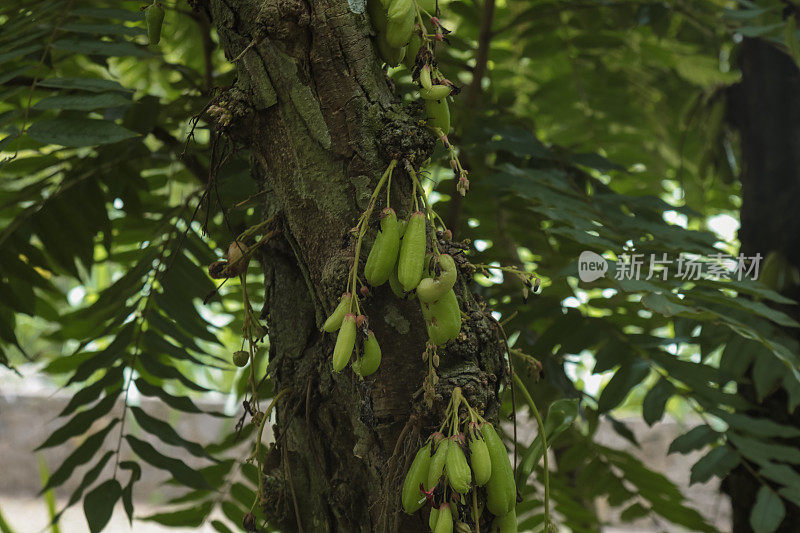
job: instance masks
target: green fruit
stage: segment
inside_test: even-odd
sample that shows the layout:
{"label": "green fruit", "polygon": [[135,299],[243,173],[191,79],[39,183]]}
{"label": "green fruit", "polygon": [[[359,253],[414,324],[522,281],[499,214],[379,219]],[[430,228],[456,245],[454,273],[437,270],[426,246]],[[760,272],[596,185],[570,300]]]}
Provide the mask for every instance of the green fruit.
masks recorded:
{"label": "green fruit", "polygon": [[453,533],[453,520],[452,511],[449,503],[443,503],[440,507],[436,527],[433,533]]}
{"label": "green fruit", "polygon": [[397,220],[394,210],[387,208],[383,211],[380,224],[381,229],[377,236],[367,259],[364,271],[365,277],[368,283],[373,286],[380,286],[388,280],[397,260],[400,243]]}
{"label": "green fruit", "polygon": [[404,47],[409,42],[413,29],[415,17],[415,12],[413,0],[391,0],[388,10],[387,17],[386,40],[389,45],[398,48]]}
{"label": "green fruit", "polygon": [[426,246],[426,221],[424,213],[418,211],[411,214],[400,248],[398,260],[398,279],[406,292],[413,290],[417,287],[421,279]]}
{"label": "green fruit", "polygon": [[432,313],[430,309],[430,304],[421,303],[421,311],[426,324],[427,331],[430,339],[434,344],[437,344],[434,339],[434,334],[436,334],[438,339],[438,330],[434,324],[433,317]]}
{"label": "green fruit", "polygon": [[238,367],[242,367],[246,366],[249,361],[249,352],[242,350],[240,350],[233,353],[232,358],[233,364]]}
{"label": "green fruit", "polygon": [[422,39],[418,31],[413,31],[407,47],[406,54],[403,62],[410,70],[414,67],[416,62],[416,58],[422,45]]}
{"label": "green fruit", "polygon": [[406,51],[406,47],[395,47],[390,45],[386,40],[386,33],[379,33],[376,40],[380,57],[388,66],[395,67],[399,65],[405,56]]}
{"label": "green fruit", "polygon": [[471,467],[475,482],[477,486],[483,486],[489,481],[491,474],[491,460],[488,449],[484,440],[477,432],[474,432],[469,443]]}
{"label": "green fruit", "polygon": [[420,301],[426,303],[431,303],[441,299],[448,291],[452,289],[456,281],[457,271],[453,258],[447,254],[440,254],[438,260],[438,264],[440,268],[440,275],[435,278],[426,278],[421,280],[417,288],[417,295]]}
{"label": "green fruit", "polygon": [[444,135],[448,134],[450,129],[450,113],[448,104],[445,98],[438,100],[424,100],[428,127],[435,130],[437,128],[441,130]]}
{"label": "green fruit", "polygon": [[462,448],[458,442],[454,441],[450,445],[447,452],[445,469],[449,483],[454,490],[462,495],[467,493],[469,489],[471,480],[471,472],[466,457]]}
{"label": "green fruit", "polygon": [[436,302],[430,304],[426,303],[421,303],[430,339],[435,345],[443,345],[457,337],[461,327],[461,314],[458,301],[452,289],[450,289],[441,299]]}
{"label": "green fruit", "polygon": [[349,312],[344,318],[339,332],[337,338],[333,354],[333,371],[338,372],[344,369],[351,357],[355,344],[357,330],[355,322],[355,316]]}
{"label": "green fruit", "polygon": [[427,442],[417,453],[404,480],[402,491],[402,505],[406,513],[411,514],[420,509],[425,504],[425,500],[419,486],[426,480],[431,460],[431,443]]}
{"label": "green fruit", "polygon": [[436,485],[443,474],[446,462],[447,452],[451,442],[449,439],[442,439],[438,444],[435,452],[431,460],[426,481],[424,487],[426,491],[430,491]]}
{"label": "green fruit", "polygon": [[419,81],[422,88],[428,90],[432,89],[432,83],[430,66],[426,64],[420,69],[419,76]]}
{"label": "green fruit", "polygon": [[377,34],[378,33],[386,33],[387,19],[388,14],[386,8],[380,0],[367,0],[367,12]]}
{"label": "green fruit", "polygon": [[491,475],[486,485],[487,501],[487,508],[496,516],[502,517],[514,509],[516,502],[516,490],[513,472],[508,455],[507,450],[491,424],[485,423],[480,428],[489,453],[491,462]]}
{"label": "green fruit", "polygon": [[422,99],[429,100],[437,100],[446,98],[451,93],[451,87],[446,85],[433,85],[430,89],[422,88],[420,90],[420,95]]}
{"label": "green fruit", "polygon": [[362,358],[352,364],[354,372],[361,377],[366,377],[374,373],[379,367],[381,360],[381,349],[374,334],[371,330],[367,332],[367,338],[364,342],[364,354]]}
{"label": "green fruit", "polygon": [[438,520],[439,511],[437,508],[431,507],[429,517],[429,527],[433,533],[434,530],[435,532],[435,528]]}
{"label": "green fruit", "polygon": [[323,325],[322,329],[327,332],[332,333],[340,328],[344,317],[349,312],[352,297],[350,293],[344,293],[341,298],[337,306],[331,315],[328,317]]}
{"label": "green fruit", "polygon": [[148,38],[151,45],[155,45],[159,43],[161,36],[162,26],[165,12],[160,3],[155,2],[147,7],[145,11],[146,17]]}
{"label": "green fruit", "polygon": [[458,521],[455,525],[454,531],[457,533],[472,533],[472,529],[471,528],[468,524],[464,522]]}
{"label": "green fruit", "polygon": [[510,512],[500,517],[496,517],[493,522],[493,531],[496,527],[499,533],[517,533],[517,521],[515,509],[512,508]]}
{"label": "green fruit", "polygon": [[397,268],[395,267],[392,271],[389,278],[389,282],[392,292],[399,298],[403,299],[407,299],[411,294],[405,292],[402,285],[399,281],[397,275]]}

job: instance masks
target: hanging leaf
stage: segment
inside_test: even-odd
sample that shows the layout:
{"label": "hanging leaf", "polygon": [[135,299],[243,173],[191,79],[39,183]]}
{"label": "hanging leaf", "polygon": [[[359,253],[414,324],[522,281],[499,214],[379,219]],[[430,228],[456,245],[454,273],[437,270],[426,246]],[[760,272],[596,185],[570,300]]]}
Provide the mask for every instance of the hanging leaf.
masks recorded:
{"label": "hanging leaf", "polygon": [[668,455],[677,452],[686,454],[704,447],[715,442],[719,439],[720,434],[714,431],[708,425],[700,425],[693,428],[688,432],[674,439],[669,448]]}
{"label": "hanging leaf", "polygon": [[56,40],[51,44],[54,49],[72,53],[101,56],[106,56],[123,57],[127,56],[134,57],[147,57],[152,55],[147,49],[141,48],[130,42],[124,41],[106,41],[98,39],[94,39],[77,37],[66,37]]}
{"label": "hanging leaf", "polygon": [[168,471],[175,479],[191,488],[198,489],[209,489],[211,488],[202,476],[197,471],[190,467],[184,462],[180,460],[166,456],[156,450],[153,446],[146,442],[129,435],[124,436],[133,451],[142,459],[157,468]]}
{"label": "hanging leaf", "polygon": [[38,101],[33,105],[34,109],[45,110],[55,109],[58,110],[73,110],[88,111],[98,109],[130,105],[132,101],[118,93],[98,93],[100,94],[76,95],[52,96]]}
{"label": "hanging leaf", "polygon": [[78,487],[73,491],[67,504],[56,516],[53,521],[53,524],[57,522],[64,511],[76,503],[80,500],[84,492],[90,485],[96,481],[108,461],[115,453],[111,451],[107,451],[96,465],[86,472]]}
{"label": "hanging leaf", "polygon": [[666,379],[662,377],[648,392],[643,401],[642,410],[643,416],[646,423],[651,426],[657,422],[662,418],[668,400],[676,391],[674,386]]}
{"label": "hanging leaf", "polygon": [[62,426],[52,432],[45,442],[35,449],[38,450],[58,445],[70,438],[81,434],[87,431],[92,424],[110,412],[122,390],[118,389],[112,393],[108,394],[93,407],[79,413]]}
{"label": "hanging leaf", "polygon": [[163,442],[170,445],[182,447],[197,457],[205,458],[214,460],[212,456],[206,452],[200,444],[186,440],[179,435],[171,425],[155,418],[149,415],[139,407],[131,406],[130,410],[140,427],[147,432],[158,437]]}
{"label": "hanging leaf", "polygon": [[44,144],[52,144],[70,147],[80,147],[114,143],[137,136],[137,134],[114,123],[106,120],[90,119],[54,118],[56,119],[45,119],[34,122],[27,131],[28,136]]}
{"label": "hanging leaf", "polygon": [[141,477],[141,468],[139,464],[134,461],[121,461],[119,464],[119,468],[123,470],[131,470],[130,480],[123,490],[122,497],[123,505],[130,524],[132,525],[133,519],[133,486]]}
{"label": "hanging leaf", "polygon": [[75,468],[91,460],[100,448],[109,432],[121,419],[114,418],[106,427],[90,436],[73,452],[65,459],[54,473],[49,478],[45,486],[40,493],[63,484],[72,474]]}
{"label": "hanging leaf", "polygon": [[116,81],[106,79],[96,78],[60,77],[42,79],[37,85],[46,88],[53,88],[73,90],[80,90],[92,92],[118,91],[123,92],[133,92],[132,90],[124,87]]}
{"label": "hanging leaf", "polygon": [[58,415],[60,417],[68,416],[78,408],[88,404],[96,400],[104,390],[111,388],[122,389],[123,365],[118,365],[109,369],[104,376],[94,383],[79,390],[74,394],[68,403]]}
{"label": "hanging leaf", "polygon": [[91,533],[96,533],[102,531],[108,523],[113,513],[114,506],[121,496],[122,489],[118,481],[113,478],[102,483],[86,495],[84,499],[84,511]]}
{"label": "hanging leaf", "polygon": [[740,456],[726,446],[719,446],[714,448],[696,463],[691,467],[690,484],[707,482],[712,476],[723,477],[740,462]]}
{"label": "hanging leaf", "polygon": [[196,528],[202,525],[214,505],[214,501],[207,501],[194,506],[167,512],[155,514],[140,518],[146,521],[155,522],[170,527]]}
{"label": "hanging leaf", "polygon": [[190,398],[183,396],[177,396],[169,393],[162,388],[151,384],[141,378],[137,378],[134,382],[137,390],[146,396],[157,397],[173,408],[184,412],[200,414],[201,413],[208,414],[219,417],[227,418],[226,414],[210,411],[201,410]]}
{"label": "hanging leaf", "polygon": [[632,363],[621,366],[603,390],[598,401],[598,408],[601,413],[607,412],[616,407],[624,401],[634,386],[638,384],[646,378],[651,370],[648,361],[638,360]]}
{"label": "hanging leaf", "polygon": [[755,533],[773,533],[779,527],[785,516],[785,507],[779,496],[769,487],[765,485],[760,488],[756,498],[756,501],[751,511],[749,522]]}

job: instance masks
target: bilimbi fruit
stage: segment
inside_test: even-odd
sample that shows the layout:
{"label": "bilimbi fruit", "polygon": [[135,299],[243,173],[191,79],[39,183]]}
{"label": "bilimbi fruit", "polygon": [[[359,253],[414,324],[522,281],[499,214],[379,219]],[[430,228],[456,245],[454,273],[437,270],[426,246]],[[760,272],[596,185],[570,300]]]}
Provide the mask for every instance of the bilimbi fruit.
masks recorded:
{"label": "bilimbi fruit", "polygon": [[476,486],[483,486],[489,481],[491,474],[491,460],[487,446],[483,438],[478,429],[477,423],[470,423],[469,435],[470,463]]}
{"label": "bilimbi fruit", "polygon": [[149,44],[154,45],[158,44],[161,38],[162,26],[165,14],[164,10],[160,3],[156,2],[147,7],[145,11],[145,15],[147,24],[147,29]]}
{"label": "bilimbi fruit", "polygon": [[386,40],[389,45],[397,48],[404,47],[410,40],[414,24],[415,15],[414,0],[391,0],[388,6],[387,17]]}
{"label": "bilimbi fruit", "polygon": [[372,374],[378,370],[381,360],[381,350],[377,340],[373,332],[370,329],[367,333],[367,337],[364,343],[364,356],[352,364],[353,369],[356,374],[362,377],[366,377]]}
{"label": "bilimbi fruit", "polygon": [[343,320],[337,338],[333,354],[333,370],[338,373],[345,368],[352,355],[355,345],[357,331],[355,317],[352,313],[347,313]]}
{"label": "bilimbi fruit", "polygon": [[516,502],[516,487],[513,472],[506,448],[493,427],[489,424],[482,424],[480,429],[489,452],[491,463],[491,475],[486,485],[487,501],[487,509],[496,516],[504,516],[514,509]]}
{"label": "bilimbi fruit", "polygon": [[424,303],[431,303],[440,299],[445,295],[447,291],[451,290],[455,284],[457,276],[457,272],[454,260],[449,254],[439,254],[437,263],[441,274],[435,277],[429,277],[422,279],[417,287],[417,295],[420,301]]}
{"label": "bilimbi fruit", "polygon": [[411,214],[403,238],[400,248],[398,260],[398,279],[404,290],[408,292],[414,289],[419,285],[422,275],[426,244],[426,219],[424,213],[418,211]]}
{"label": "bilimbi fruit", "polygon": [[411,514],[415,512],[421,508],[425,502],[424,496],[420,490],[420,484],[424,483],[427,477],[431,460],[431,442],[426,442],[417,453],[410,467],[403,484],[402,493],[402,505],[406,513]]}
{"label": "bilimbi fruit", "polygon": [[387,208],[382,211],[380,224],[381,229],[376,238],[370,251],[364,270],[365,278],[369,284],[376,287],[381,285],[388,281],[396,263],[400,244],[400,238],[395,210]]}
{"label": "bilimbi fruit", "polygon": [[450,128],[450,114],[449,105],[444,97],[439,99],[424,99],[425,105],[427,123],[428,127],[435,130],[440,129],[443,134],[448,135]]}
{"label": "bilimbi fruit", "polygon": [[444,296],[437,301],[429,304],[421,302],[422,314],[426,321],[427,329],[431,342],[437,345],[444,345],[449,341],[457,337],[461,327],[461,313],[458,301],[453,290],[451,289],[446,292]]}
{"label": "bilimbi fruit", "polygon": [[439,507],[439,511],[435,528],[433,533],[452,533],[454,524],[451,507],[449,503],[444,503]]}
{"label": "bilimbi fruit", "polygon": [[515,509],[513,509],[505,515],[496,517],[495,518],[492,523],[492,532],[503,533],[517,533],[517,521]]}
{"label": "bilimbi fruit", "polygon": [[451,87],[446,85],[432,85],[430,89],[422,88],[420,90],[420,96],[425,100],[440,100],[445,98],[449,95],[451,91]]}
{"label": "bilimbi fruit", "polygon": [[471,471],[462,447],[463,435],[452,436],[452,441],[447,451],[445,466],[448,481],[453,489],[460,494],[465,495],[469,490],[471,479]]}
{"label": "bilimbi fruit", "polygon": [[426,481],[424,484],[425,491],[429,491],[436,486],[439,480],[443,475],[446,462],[447,452],[451,442],[450,440],[445,438],[441,433],[436,433],[433,437],[435,447],[435,451],[430,463]]}
{"label": "bilimbi fruit", "polygon": [[325,331],[331,333],[338,330],[341,326],[345,315],[349,312],[351,303],[352,295],[349,293],[344,293],[341,298],[337,306],[331,315],[326,320],[322,328]]}

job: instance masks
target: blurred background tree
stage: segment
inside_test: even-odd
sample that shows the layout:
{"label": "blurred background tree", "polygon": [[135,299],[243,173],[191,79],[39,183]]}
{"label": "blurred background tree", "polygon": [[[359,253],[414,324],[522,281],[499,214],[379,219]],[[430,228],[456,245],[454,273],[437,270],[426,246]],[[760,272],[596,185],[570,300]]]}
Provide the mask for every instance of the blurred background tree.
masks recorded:
{"label": "blurred background tree", "polygon": [[[469,241],[472,264],[515,266],[542,278],[542,293],[523,298],[524,285],[500,271],[477,272],[475,292],[501,319],[512,346],[511,359],[552,431],[550,493],[558,523],[571,532],[602,529],[594,502],[605,498],[627,521],[653,515],[668,529],[715,530],[662,473],[596,440],[600,420],[608,421],[623,439],[636,439],[620,415],[638,413],[651,426],[665,415],[691,413],[703,422],[672,442],[673,452],[704,451],[692,469],[692,483],[720,477],[733,505],[732,531],[796,531],[800,516],[798,347],[798,223],[800,128],[798,6],[788,1],[484,1],[440,2],[442,24],[453,32],[438,53],[441,68],[463,91],[453,100],[454,142],[471,177],[468,196],[457,195],[445,151],[437,147],[425,185],[457,240]],[[61,415],[64,423],[41,447],[59,446],[75,436],[82,442],[51,474],[47,489],[81,477],[69,505],[83,500],[91,530],[103,529],[117,500],[133,516],[133,495],[143,462],[168,471],[187,492],[151,520],[174,526],[196,526],[221,509],[220,532],[238,527],[265,478],[276,499],[253,507],[260,525],[296,530],[297,492],[332,529],[343,524],[397,525],[364,509],[340,513],[343,486],[303,473],[323,441],[308,428],[295,428],[297,442],[308,444],[307,457],[276,458],[293,472],[264,478],[235,444],[252,437],[241,408],[218,443],[194,443],[135,404],[136,395],[151,396],[203,422],[198,400],[220,394],[238,406],[250,393],[250,369],[236,370],[228,359],[240,346],[245,309],[239,281],[216,288],[205,272],[235,236],[279,210],[290,211],[289,237],[249,266],[251,306],[269,311],[270,338],[254,360],[261,399],[290,382],[285,355],[326,341],[301,337],[315,328],[343,286],[326,277],[319,301],[293,302],[306,289],[295,259],[308,256],[316,235],[329,253],[357,216],[360,195],[383,163],[370,154],[354,168],[320,174],[327,153],[342,154],[375,141],[376,129],[349,129],[337,112],[352,118],[348,92],[359,83],[380,116],[412,112],[416,96],[406,67],[380,71],[363,2],[243,2],[233,7],[217,1],[167,2],[162,43],[148,47],[141,3],[94,0],[19,1],[0,11],[0,177],[0,276],[0,360],[10,374],[42,373],[74,395]],[[720,254],[763,255],[760,280],[614,279],[622,251],[713,261]],[[541,444],[516,443],[520,529],[534,529],[542,524]],[[339,391],[321,378],[313,383],[315,406],[372,400],[375,392],[351,384]],[[308,198],[346,189],[340,219],[326,225],[309,211]],[[603,255],[612,267],[608,276],[591,284],[578,281],[576,260],[584,249]],[[336,76],[324,68],[355,48],[362,53],[345,89],[330,86]],[[340,12],[357,38],[336,54],[320,45],[340,41],[340,28],[321,13]],[[396,437],[409,407],[394,404],[388,433]],[[189,468],[181,459],[183,452],[208,460],[203,469]],[[501,419],[512,414],[511,388],[503,388]],[[380,382],[420,384],[384,369]],[[300,164],[281,150],[283,143],[310,156]],[[293,422],[286,412],[276,420],[279,434]],[[319,137],[321,115],[334,135]],[[516,394],[517,417],[529,416]],[[310,91],[292,94],[297,78]],[[321,262],[311,268],[311,278],[321,279]],[[351,404],[349,414],[363,418],[363,408]],[[373,483],[383,475],[358,473]],[[322,115],[305,111],[311,101]]]}

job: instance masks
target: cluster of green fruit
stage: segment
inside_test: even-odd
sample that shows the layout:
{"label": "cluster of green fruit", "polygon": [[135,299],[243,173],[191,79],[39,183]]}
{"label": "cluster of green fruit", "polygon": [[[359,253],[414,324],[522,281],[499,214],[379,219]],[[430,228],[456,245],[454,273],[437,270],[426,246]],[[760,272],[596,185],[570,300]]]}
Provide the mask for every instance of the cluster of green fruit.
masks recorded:
{"label": "cluster of green fruit", "polygon": [[[423,212],[417,211],[410,214],[407,220],[398,221],[394,210],[388,206],[381,213],[380,228],[368,256],[364,269],[365,280],[372,287],[381,286],[388,281],[393,292],[400,298],[408,298],[415,291],[421,306],[431,344],[442,345],[456,338],[461,328],[461,312],[453,288],[457,278],[457,269],[452,256],[439,253],[427,254],[427,218]],[[352,313],[355,302],[350,292],[344,293],[334,311],[325,322],[322,329],[327,332],[339,331],[333,355],[333,370],[339,372],[344,368],[351,358],[358,339],[357,329],[366,322],[366,318]],[[372,331],[365,329],[364,356],[353,363],[354,371],[363,377],[374,373],[380,362],[380,349]]]}
{"label": "cluster of green fruit", "polygon": [[414,24],[417,14],[413,0],[368,0],[367,6],[370,19],[376,31],[376,43],[381,57],[389,66],[398,66],[405,58],[410,57],[413,63],[412,51],[415,56],[422,41],[416,42],[416,50],[411,42],[414,31]]}
{"label": "cluster of green fruit", "polygon": [[397,221],[394,211],[388,208],[382,213],[381,229],[369,254],[365,268],[365,278],[370,285],[377,287],[388,281],[394,294],[400,298],[408,298],[415,290],[422,309],[431,343],[442,346],[457,336],[461,327],[461,313],[453,288],[457,278],[457,271],[453,257],[444,253],[426,254],[427,231],[425,213],[418,211],[411,213],[407,221]]}
{"label": "cluster of green fruit", "polygon": [[[411,70],[412,78],[418,82],[420,94],[425,103],[427,123],[430,128],[446,136],[450,129],[450,113],[447,97],[452,93],[453,85],[438,70],[435,65],[432,40],[426,33],[421,14],[422,10],[415,0],[368,0],[367,6],[370,19],[376,31],[376,45],[381,59],[389,66],[396,67],[402,63]],[[443,40],[443,31],[437,17],[431,15],[430,20],[435,32],[433,40]]]}
{"label": "cluster of green fruit", "polygon": [[[469,530],[466,519],[478,524],[481,518],[483,506],[495,516],[491,529],[505,533],[516,532],[516,508],[517,495],[513,472],[506,448],[492,425],[484,420],[467,405],[470,419],[465,433],[458,431],[459,424],[456,405],[451,414],[453,422],[450,426],[450,435],[446,436],[441,430],[432,434],[415,456],[404,481],[402,491],[402,505],[406,513],[413,514],[430,502],[429,526],[434,533],[450,533],[455,529]],[[461,396],[460,389],[456,389],[453,394],[456,399],[466,403]]]}
{"label": "cluster of green fruit", "polygon": [[[342,371],[350,360],[359,340],[362,346],[358,353],[364,354],[352,364],[354,372],[361,377],[366,377],[377,371],[381,360],[381,349],[373,332],[365,327],[367,318],[363,315],[356,315],[350,312],[353,301],[352,293],[344,293],[339,304],[323,325],[323,330],[331,333],[339,330],[333,354],[333,370],[337,372]],[[358,335],[359,330],[363,330],[363,336]]]}

